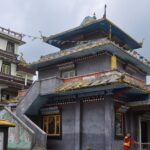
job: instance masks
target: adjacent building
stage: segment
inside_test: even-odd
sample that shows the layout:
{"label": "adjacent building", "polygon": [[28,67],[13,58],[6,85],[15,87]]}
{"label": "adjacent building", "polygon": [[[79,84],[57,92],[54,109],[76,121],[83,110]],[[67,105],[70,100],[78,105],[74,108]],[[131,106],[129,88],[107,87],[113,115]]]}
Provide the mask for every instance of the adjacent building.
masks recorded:
{"label": "adjacent building", "polygon": [[29,67],[29,66],[25,61],[21,55],[20,60],[18,57],[18,47],[26,43],[23,41],[22,40],[22,35],[13,31],[8,30],[10,29],[0,28],[0,103],[1,105],[11,103],[17,101],[13,98],[17,97],[18,93],[18,90],[21,90],[29,88],[33,81],[32,78],[35,73],[35,71]]}
{"label": "adjacent building", "polygon": [[85,150],[88,146],[93,150],[110,150],[114,149],[118,150],[122,150],[123,138],[126,132],[130,132],[135,139],[141,143],[145,143],[145,145],[139,144],[138,149],[148,149],[148,144],[150,141],[150,110],[149,112],[150,101],[149,97],[150,89],[148,85],[146,85],[146,76],[150,74],[150,62],[138,53],[138,49],[142,47],[142,44],[138,42],[109,20],[105,16],[101,19],[96,19],[95,15],[92,17],[88,16],[83,21],[80,26],[64,32],[45,38],[43,41],[60,49],[60,51],[49,55],[43,56],[36,62],[34,62],[31,66],[39,72],[39,80],[34,83],[26,95],[18,105],[17,110],[17,116],[34,131],[34,135],[35,139],[34,146],[40,147],[53,150]]}

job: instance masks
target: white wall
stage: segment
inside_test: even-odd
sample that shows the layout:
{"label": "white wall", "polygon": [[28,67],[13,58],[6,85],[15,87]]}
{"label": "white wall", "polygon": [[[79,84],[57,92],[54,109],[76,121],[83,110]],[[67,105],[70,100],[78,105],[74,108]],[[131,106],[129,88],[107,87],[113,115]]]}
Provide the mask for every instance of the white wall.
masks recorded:
{"label": "white wall", "polygon": [[7,44],[7,40],[0,38],[0,49],[2,50],[6,50]]}
{"label": "white wall", "polygon": [[17,54],[18,54],[19,45],[17,44],[15,44],[15,48],[14,53]]}
{"label": "white wall", "polygon": [[11,67],[11,75],[16,76],[16,68],[17,68],[16,64],[13,64],[12,62]]}

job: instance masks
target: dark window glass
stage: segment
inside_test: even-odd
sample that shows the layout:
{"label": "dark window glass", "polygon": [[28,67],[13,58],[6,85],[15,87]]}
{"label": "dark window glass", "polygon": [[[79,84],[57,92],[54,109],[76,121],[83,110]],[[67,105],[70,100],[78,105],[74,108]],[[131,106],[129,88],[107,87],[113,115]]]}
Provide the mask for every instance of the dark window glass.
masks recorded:
{"label": "dark window glass", "polygon": [[43,130],[50,136],[60,136],[60,125],[61,127],[60,118],[60,114],[53,114],[55,115],[51,115],[43,116]]}
{"label": "dark window glass", "polygon": [[8,41],[6,51],[13,53],[14,53],[15,46],[14,43]]}

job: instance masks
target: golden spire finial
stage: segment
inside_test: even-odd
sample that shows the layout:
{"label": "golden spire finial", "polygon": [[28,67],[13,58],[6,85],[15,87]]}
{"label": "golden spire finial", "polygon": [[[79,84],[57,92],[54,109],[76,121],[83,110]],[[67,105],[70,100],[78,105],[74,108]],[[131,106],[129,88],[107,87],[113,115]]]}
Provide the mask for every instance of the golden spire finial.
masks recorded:
{"label": "golden spire finial", "polygon": [[23,57],[23,53],[21,51],[20,56],[20,60],[19,64],[23,65],[24,66],[28,65],[27,64],[27,63]]}

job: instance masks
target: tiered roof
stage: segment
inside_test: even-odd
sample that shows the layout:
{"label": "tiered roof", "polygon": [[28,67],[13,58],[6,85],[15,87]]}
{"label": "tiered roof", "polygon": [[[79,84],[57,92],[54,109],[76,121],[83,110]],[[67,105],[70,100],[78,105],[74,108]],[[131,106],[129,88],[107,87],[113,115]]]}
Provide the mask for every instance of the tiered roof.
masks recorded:
{"label": "tiered roof", "polygon": [[[107,19],[105,18],[100,19],[96,20],[91,20],[91,18],[90,17],[90,21],[85,23],[84,22],[79,26],[70,30],[68,30],[64,32],[54,35],[48,37],[44,39],[44,43],[45,42],[52,45],[60,48],[63,43],[64,45],[64,42],[68,42],[72,39],[79,36],[80,35],[86,34],[92,32],[99,31],[103,32],[107,35],[108,35],[110,31],[110,26],[111,28],[111,33],[113,38],[114,35],[115,41],[116,41],[120,44],[127,47],[132,50],[135,49],[141,48],[141,43],[140,43],[135,40],[130,36],[113,23]],[[76,41],[75,39],[74,41]]]}
{"label": "tiered roof", "polygon": [[38,60],[39,61],[33,62],[32,66],[36,69],[46,66],[54,64],[61,63],[65,61],[68,61],[82,57],[85,57],[91,55],[96,55],[101,52],[106,51],[110,53],[114,54],[123,60],[131,62],[134,65],[138,67],[145,72],[145,73],[150,74],[150,62],[134,50],[142,47],[142,44],[133,39],[133,38],[126,33],[113,23],[107,19],[105,18],[101,18],[103,19],[96,20],[96,18],[91,17],[87,16],[83,21],[80,26],[64,32],[44,38],[44,42],[60,48],[61,50],[58,52],[44,56],[40,56],[42,57]]}

